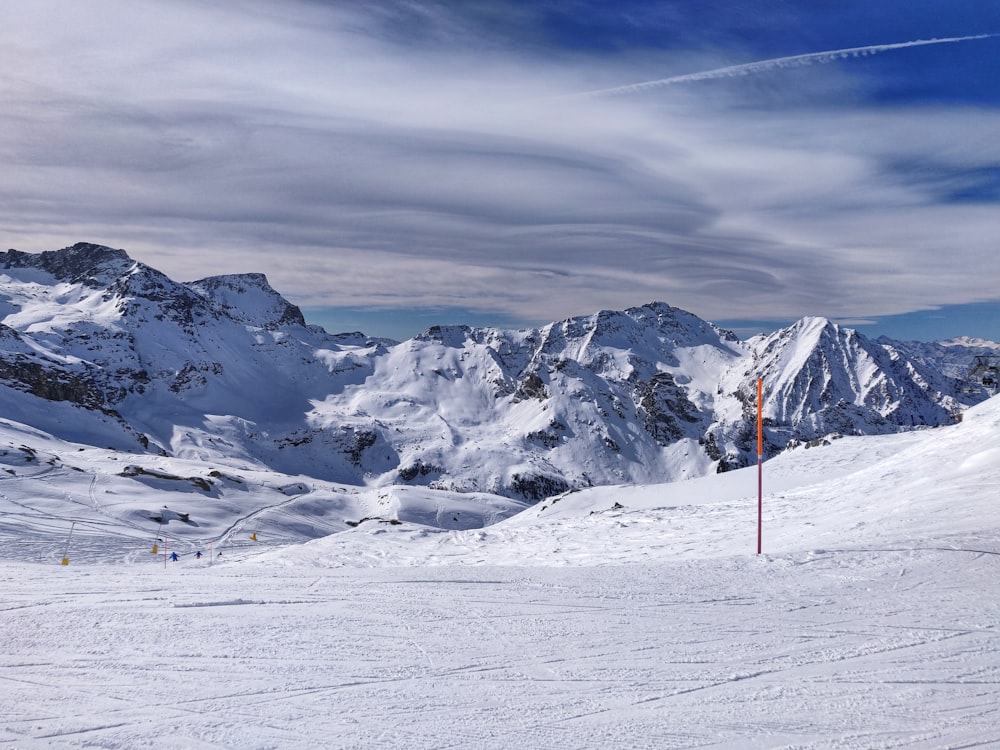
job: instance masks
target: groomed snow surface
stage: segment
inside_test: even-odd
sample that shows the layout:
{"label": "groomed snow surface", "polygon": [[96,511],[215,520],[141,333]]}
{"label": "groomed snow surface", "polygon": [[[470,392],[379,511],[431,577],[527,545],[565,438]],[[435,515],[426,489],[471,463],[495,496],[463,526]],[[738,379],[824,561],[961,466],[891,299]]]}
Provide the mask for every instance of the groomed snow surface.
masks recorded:
{"label": "groomed snow surface", "polygon": [[175,459],[119,454],[57,441],[14,422],[0,423],[0,642],[0,746],[137,748],[939,748],[1000,747],[1000,397],[972,409],[954,426],[891,436],[844,438],[787,453],[764,464],[764,552],[756,556],[756,468],[668,485],[596,488],[525,507],[491,495],[462,496],[416,488],[366,490],[251,470],[217,469]]}

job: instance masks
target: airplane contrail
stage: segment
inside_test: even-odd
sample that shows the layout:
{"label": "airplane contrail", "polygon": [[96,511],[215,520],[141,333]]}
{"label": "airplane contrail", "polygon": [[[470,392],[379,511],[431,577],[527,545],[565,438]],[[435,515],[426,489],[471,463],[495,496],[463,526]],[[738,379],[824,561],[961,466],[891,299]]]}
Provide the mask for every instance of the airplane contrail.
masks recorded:
{"label": "airplane contrail", "polygon": [[819,63],[827,63],[842,59],[862,57],[893,50],[919,46],[950,43],[998,37],[998,34],[981,34],[969,36],[941,38],[839,49],[776,58],[714,69],[710,70],[575,94],[570,96],[610,96],[634,93],[675,84],[714,79],[744,76],[775,69],[799,67]]}

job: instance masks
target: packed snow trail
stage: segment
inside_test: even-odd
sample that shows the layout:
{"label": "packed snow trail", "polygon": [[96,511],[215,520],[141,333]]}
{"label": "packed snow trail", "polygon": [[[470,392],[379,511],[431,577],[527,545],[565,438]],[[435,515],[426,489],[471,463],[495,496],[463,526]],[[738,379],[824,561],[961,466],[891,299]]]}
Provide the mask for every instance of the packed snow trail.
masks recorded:
{"label": "packed snow trail", "polygon": [[[1000,741],[1000,556],[972,551],[932,550],[848,551],[586,568],[456,567],[264,571],[258,566],[193,564],[54,567],[5,563],[1,635],[7,645],[2,661],[6,716],[0,742],[15,747],[239,747],[558,748],[937,747]],[[966,540],[969,549],[988,547],[990,539]]]}

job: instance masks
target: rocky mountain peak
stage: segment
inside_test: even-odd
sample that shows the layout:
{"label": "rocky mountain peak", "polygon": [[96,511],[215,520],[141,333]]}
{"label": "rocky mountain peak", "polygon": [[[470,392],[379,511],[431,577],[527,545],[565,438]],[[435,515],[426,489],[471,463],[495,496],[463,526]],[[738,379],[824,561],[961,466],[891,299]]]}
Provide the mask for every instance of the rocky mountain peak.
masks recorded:
{"label": "rocky mountain peak", "polygon": [[243,324],[271,330],[288,325],[307,325],[300,309],[286,300],[271,286],[263,272],[212,276],[185,285],[208,299],[232,319]]}
{"label": "rocky mountain peak", "polygon": [[473,333],[473,329],[465,325],[434,325],[424,332],[414,337],[416,341],[438,342],[447,346],[457,348],[463,346],[468,338]]}
{"label": "rocky mountain peak", "polygon": [[96,288],[106,287],[129,270],[135,263],[124,250],[112,248],[92,243],[80,242],[72,246],[55,251],[47,251],[37,254],[23,252],[11,249],[0,258],[4,268],[33,268],[49,273],[57,280],[72,283],[77,283]]}

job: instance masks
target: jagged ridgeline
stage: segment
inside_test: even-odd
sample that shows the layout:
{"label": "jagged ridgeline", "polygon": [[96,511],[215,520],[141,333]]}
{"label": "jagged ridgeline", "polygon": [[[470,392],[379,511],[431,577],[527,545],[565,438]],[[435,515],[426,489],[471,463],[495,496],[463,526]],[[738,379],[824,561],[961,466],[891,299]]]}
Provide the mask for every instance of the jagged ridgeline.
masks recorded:
{"label": "jagged ridgeline", "polygon": [[353,484],[418,484],[460,491],[485,491],[532,501],[587,485],[670,481],[740,467],[756,460],[756,378],[764,377],[767,455],[833,434],[872,434],[945,424],[980,395],[964,393],[958,373],[978,354],[997,352],[989,346],[956,346],[876,341],[823,319],[809,318],[774,333],[744,341],[683,310],[660,303],[578,317],[527,330],[437,326],[404,343],[324,330],[307,324],[298,308],[283,299],[261,274],[225,275],[182,284],[108,246],[81,243],[61,250],[34,254],[11,250],[0,256],[0,415],[68,440],[103,447],[200,459],[218,466],[265,466],[276,471]]}

